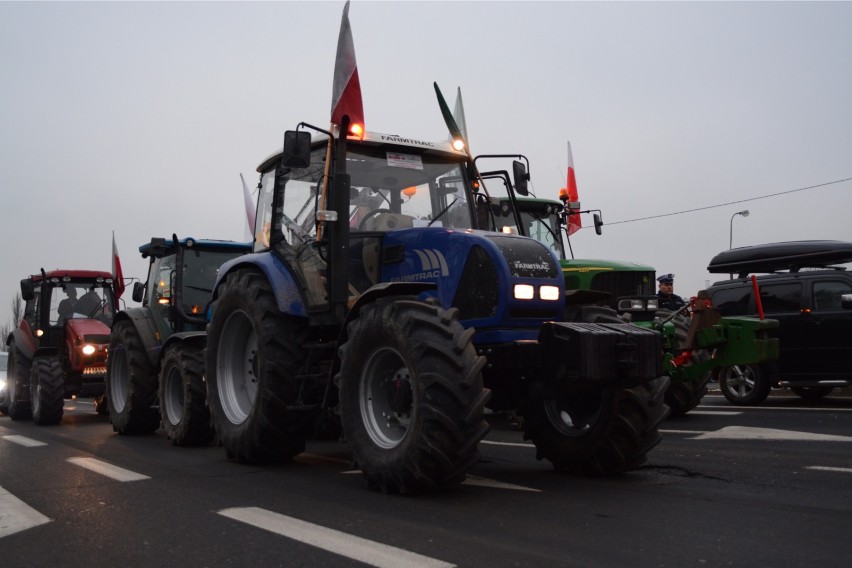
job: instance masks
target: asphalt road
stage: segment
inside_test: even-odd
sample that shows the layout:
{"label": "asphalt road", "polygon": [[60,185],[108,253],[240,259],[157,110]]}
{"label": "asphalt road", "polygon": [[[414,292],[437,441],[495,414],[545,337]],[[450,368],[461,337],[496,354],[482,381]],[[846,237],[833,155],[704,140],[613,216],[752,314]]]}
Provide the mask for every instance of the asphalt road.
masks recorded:
{"label": "asphalt road", "polygon": [[454,566],[847,566],[852,552],[852,398],[834,397],[809,405],[795,397],[772,396],[761,407],[735,408],[718,395],[708,395],[696,411],[664,423],[664,439],[640,470],[612,478],[598,479],[560,475],[535,458],[535,451],[502,416],[493,416],[492,431],[480,447],[483,458],[464,485],[447,493],[415,497],[384,495],[367,490],[359,473],[352,470],[346,445],[314,441],[294,463],[269,468],[229,463],[220,447],[175,448],[160,434],[142,437],[115,436],[106,418],[95,414],[89,401],[68,401],[62,426],[46,428],[0,416],[0,563],[5,567],[74,566]]}

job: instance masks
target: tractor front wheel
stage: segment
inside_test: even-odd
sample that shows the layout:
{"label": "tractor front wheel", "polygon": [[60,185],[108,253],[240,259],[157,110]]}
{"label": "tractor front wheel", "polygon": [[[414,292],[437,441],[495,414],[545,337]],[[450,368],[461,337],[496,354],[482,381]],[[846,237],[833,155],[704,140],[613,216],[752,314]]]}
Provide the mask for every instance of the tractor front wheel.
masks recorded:
{"label": "tractor front wheel", "polygon": [[159,388],[160,411],[165,432],[174,445],[184,446],[208,444],[213,437],[210,415],[206,402],[206,386],[204,382],[204,358],[202,349],[191,345],[176,344],[168,347],[162,361]]}
{"label": "tractor front wheel", "polygon": [[[708,371],[700,376],[689,379],[679,379],[677,372],[666,392],[665,401],[670,408],[670,416],[680,416],[695,408],[707,392],[712,373]],[[671,350],[674,355],[679,355],[688,348],[688,333],[691,321],[689,317],[679,313],[670,321],[674,326],[675,333],[671,340]],[[706,349],[692,349],[688,365],[704,363],[712,357]],[[656,318],[664,320],[672,316],[673,312],[665,309],[661,309],[656,312]]]}
{"label": "tractor front wheel", "polygon": [[239,270],[228,275],[220,288],[212,306],[213,318],[208,328],[207,357],[208,404],[216,431],[230,458],[240,462],[275,462],[288,460],[304,451],[306,440],[315,416],[298,404],[300,390],[297,376],[306,359],[306,324],[303,320],[283,314],[279,311],[272,288],[262,273],[252,270]]}
{"label": "tractor front wheel", "polygon": [[120,434],[150,434],[159,427],[160,418],[157,406],[158,381],[155,369],[148,359],[141,339],[133,323],[127,319],[116,322],[113,326],[108,350],[106,384],[106,395],[110,418],[114,431]]}
{"label": "tractor front wheel", "polygon": [[64,371],[61,361],[55,357],[44,357],[40,356],[34,358],[30,380],[32,416],[35,423],[41,425],[51,425],[60,423],[63,414],[64,398]]}
{"label": "tractor front wheel", "polygon": [[556,470],[587,475],[610,475],[634,469],[646,461],[648,453],[661,439],[658,427],[668,414],[668,408],[664,403],[664,397],[670,378],[663,376],[642,385],[631,388],[599,388],[568,396],[561,400],[533,400],[525,411],[525,439],[531,439],[537,448],[537,458],[551,460]]}
{"label": "tractor front wheel", "polygon": [[457,309],[446,311],[438,306],[408,297],[387,297],[364,306],[347,327],[347,339],[340,347],[341,368],[336,378],[339,388],[341,418],[345,437],[351,444],[355,459],[370,488],[392,493],[414,493],[451,487],[464,480],[467,472],[479,459],[478,444],[488,431],[483,410],[491,392],[483,388],[481,372],[486,360],[476,354],[472,342],[473,330],[466,330],[457,322]]}
{"label": "tractor front wheel", "polygon": [[6,412],[12,420],[24,420],[32,418],[32,409],[30,401],[26,397],[28,386],[27,381],[30,375],[31,368],[13,341],[9,345],[7,383]]}

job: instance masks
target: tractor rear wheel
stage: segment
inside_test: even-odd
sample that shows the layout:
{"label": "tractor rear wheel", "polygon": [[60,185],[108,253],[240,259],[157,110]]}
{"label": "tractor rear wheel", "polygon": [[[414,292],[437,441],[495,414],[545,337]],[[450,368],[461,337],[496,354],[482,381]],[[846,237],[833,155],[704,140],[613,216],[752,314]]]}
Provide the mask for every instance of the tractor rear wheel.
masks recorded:
{"label": "tractor rear wheel", "polygon": [[647,454],[661,439],[658,427],[668,414],[668,408],[664,403],[664,397],[670,378],[663,376],[647,383],[631,388],[600,388],[574,394],[562,400],[545,399],[531,402],[525,413],[525,439],[531,439],[537,448],[537,459],[548,459],[558,471],[588,475],[610,475],[635,469],[647,460]]}
{"label": "tractor rear wheel", "polygon": [[157,405],[158,381],[155,369],[148,359],[143,343],[135,326],[131,321],[124,319],[117,322],[113,325],[108,352],[106,382],[106,395],[110,418],[115,432],[128,435],[153,433],[159,426],[160,419]]}
{"label": "tractor rear wheel", "polygon": [[[680,416],[695,408],[707,392],[712,373],[708,371],[702,375],[688,380],[672,380],[665,394],[665,402],[670,408],[670,416]],[[688,317],[678,314],[671,321],[675,328],[675,335],[672,341],[672,347],[675,356],[687,349],[688,332],[690,325],[690,321]],[[702,363],[708,361],[711,357],[709,352],[705,349],[695,349],[691,351],[690,364]],[[673,312],[669,310],[660,309],[656,313],[657,318],[667,319]]]}
{"label": "tractor rear wheel", "polygon": [[57,424],[61,421],[63,413],[65,385],[64,380],[64,371],[61,361],[56,357],[49,357],[39,356],[34,358],[30,379],[32,416],[35,423],[41,425],[50,425]]}
{"label": "tractor rear wheel", "polygon": [[13,341],[8,345],[7,385],[6,412],[12,420],[25,420],[32,418],[32,410],[30,400],[26,399],[26,394],[31,368]]}
{"label": "tractor rear wheel", "polygon": [[214,316],[208,328],[207,355],[208,404],[217,434],[229,457],[239,462],[276,462],[289,460],[303,451],[315,414],[297,406],[300,389],[297,375],[306,360],[306,324],[303,320],[283,314],[279,311],[272,288],[264,275],[256,270],[239,270],[228,275],[220,288],[212,307]]}
{"label": "tractor rear wheel", "polygon": [[752,364],[742,364],[722,368],[718,370],[718,378],[720,390],[726,399],[734,405],[758,405],[766,399],[771,389],[771,383],[768,376],[760,366]]}
{"label": "tractor rear wheel", "polygon": [[446,311],[438,306],[408,297],[387,297],[364,306],[347,327],[347,339],[339,348],[341,364],[336,380],[339,387],[341,418],[345,437],[352,446],[355,459],[370,488],[392,493],[414,493],[451,487],[462,482],[467,472],[479,459],[478,444],[488,431],[483,412],[491,391],[484,389],[481,372],[486,359],[477,355],[472,343],[473,330],[466,330],[457,322],[457,309]]}
{"label": "tractor rear wheel", "polygon": [[206,401],[206,386],[204,382],[204,357],[202,349],[191,345],[177,344],[168,347],[162,361],[159,385],[159,398],[163,429],[174,445],[185,446],[206,444],[212,440],[213,434],[209,412]]}

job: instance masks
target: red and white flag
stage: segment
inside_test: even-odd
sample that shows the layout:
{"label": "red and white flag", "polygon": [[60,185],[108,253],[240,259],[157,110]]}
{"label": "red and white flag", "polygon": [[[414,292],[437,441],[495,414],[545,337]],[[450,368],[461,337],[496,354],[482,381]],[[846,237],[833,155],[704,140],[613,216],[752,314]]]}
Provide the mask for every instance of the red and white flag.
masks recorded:
{"label": "red and white flag", "polygon": [[255,222],[256,210],[254,202],[250,192],[242,174],[240,172],[240,176],[242,183],[244,196],[245,208],[247,223],[247,238],[249,241],[253,240],[253,236],[255,231]]}
{"label": "red and white flag", "polygon": [[[567,168],[567,186],[568,202],[579,202],[578,191],[575,176],[574,166],[570,140],[567,146],[568,165]],[[569,236],[581,228],[582,224],[581,216],[578,212],[568,215],[568,221],[567,232]]]}
{"label": "red and white flag", "polygon": [[346,1],[343,12],[338,42],[334,73],[331,113],[331,123],[341,126],[344,115],[349,115],[350,125],[359,125],[363,133],[364,123],[364,116],[361,91],[354,48],[354,44],[348,14],[350,1]]}
{"label": "red and white flag", "polygon": [[116,309],[119,309],[119,300],[125,289],[124,279],[119,256],[113,232],[112,237],[112,269],[115,304]]}

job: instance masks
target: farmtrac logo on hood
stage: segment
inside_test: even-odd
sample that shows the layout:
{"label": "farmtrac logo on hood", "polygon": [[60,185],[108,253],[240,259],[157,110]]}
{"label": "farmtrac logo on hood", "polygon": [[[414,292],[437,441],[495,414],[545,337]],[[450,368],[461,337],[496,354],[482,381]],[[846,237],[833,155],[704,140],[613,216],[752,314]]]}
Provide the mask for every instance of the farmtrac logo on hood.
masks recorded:
{"label": "farmtrac logo on hood", "polygon": [[419,259],[421,271],[416,273],[392,278],[391,281],[408,282],[420,281],[445,277],[449,276],[449,271],[446,258],[441,251],[434,249],[414,249],[413,251]]}

